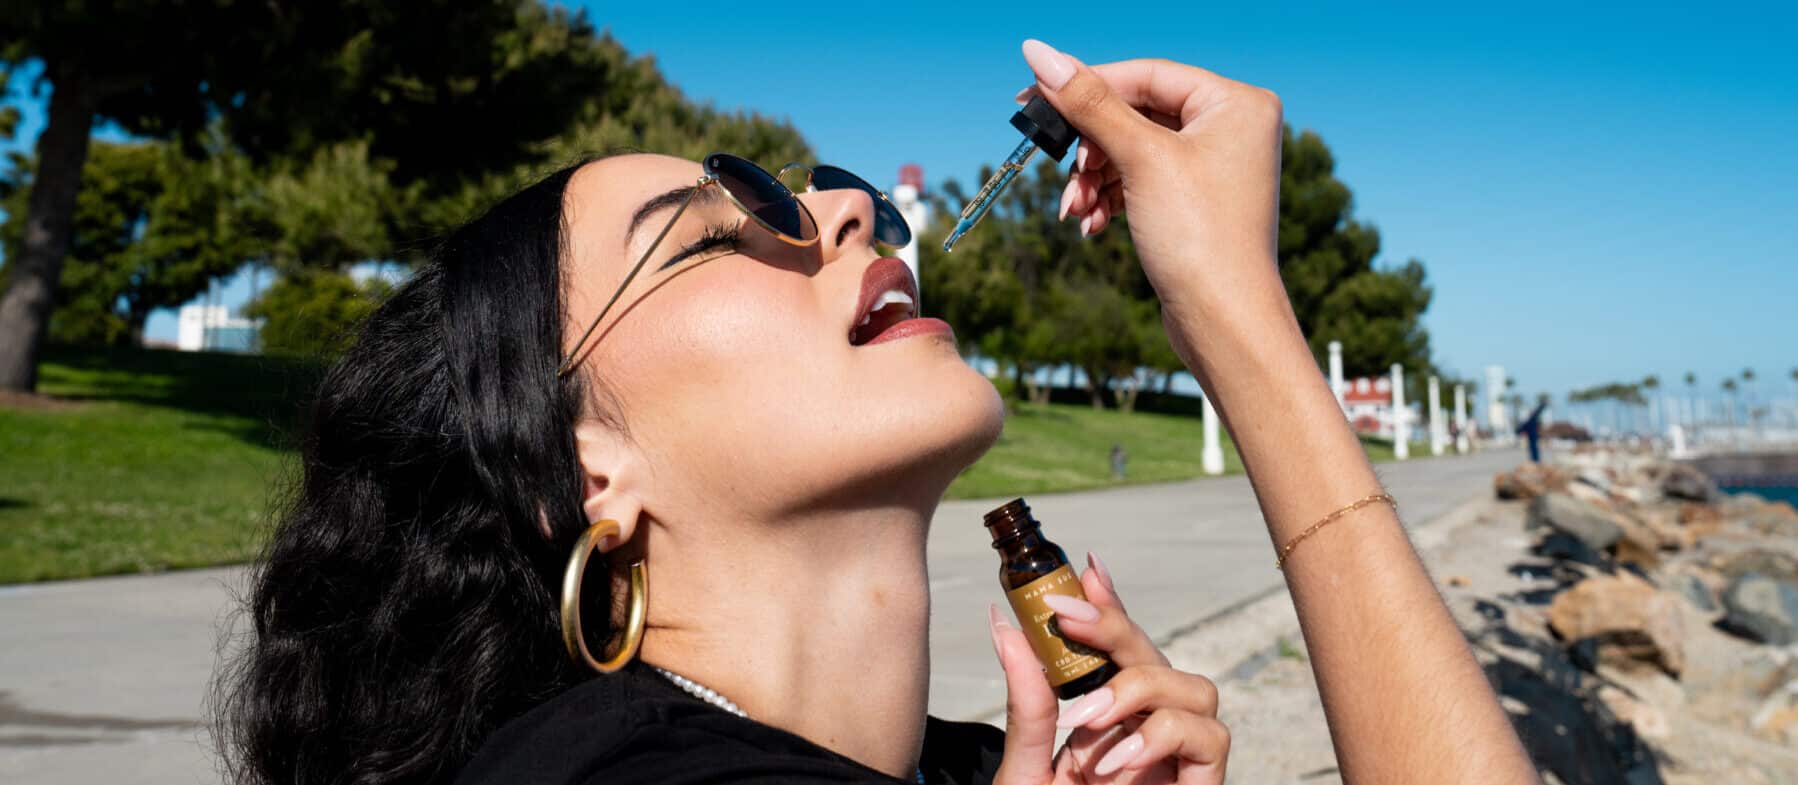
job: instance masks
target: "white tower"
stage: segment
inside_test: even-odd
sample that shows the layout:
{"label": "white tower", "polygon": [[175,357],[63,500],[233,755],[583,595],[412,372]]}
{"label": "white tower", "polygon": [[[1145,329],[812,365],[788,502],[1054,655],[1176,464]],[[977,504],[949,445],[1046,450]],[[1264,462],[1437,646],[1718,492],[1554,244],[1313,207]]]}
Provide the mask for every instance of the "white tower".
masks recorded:
{"label": "white tower", "polygon": [[1503,366],[1493,365],[1486,368],[1487,422],[1494,438],[1502,443],[1510,443],[1512,434],[1510,419],[1504,401],[1506,390],[1506,374]]}
{"label": "white tower", "polygon": [[923,175],[921,166],[914,164],[906,164],[900,167],[899,182],[892,192],[893,202],[912,230],[913,234],[911,242],[897,251],[896,255],[907,265],[919,287],[921,302],[922,287],[920,274],[918,245],[920,241],[919,235],[922,231],[928,218],[928,208],[922,200],[923,190]]}

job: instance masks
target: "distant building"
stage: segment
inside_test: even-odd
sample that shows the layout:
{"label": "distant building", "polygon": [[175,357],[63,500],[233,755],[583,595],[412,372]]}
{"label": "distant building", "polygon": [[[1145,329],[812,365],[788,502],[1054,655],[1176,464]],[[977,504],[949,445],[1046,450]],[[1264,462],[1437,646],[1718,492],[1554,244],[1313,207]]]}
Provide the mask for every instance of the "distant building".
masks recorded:
{"label": "distant building", "polygon": [[[1385,375],[1378,377],[1360,377],[1345,381],[1342,399],[1345,414],[1355,432],[1389,438],[1394,434],[1391,378]],[[1414,411],[1409,418],[1415,422],[1417,416]]]}
{"label": "distant building", "polygon": [[259,352],[259,322],[230,314],[225,306],[193,304],[181,307],[178,312],[177,337],[175,348],[184,351],[213,351],[243,353]]}

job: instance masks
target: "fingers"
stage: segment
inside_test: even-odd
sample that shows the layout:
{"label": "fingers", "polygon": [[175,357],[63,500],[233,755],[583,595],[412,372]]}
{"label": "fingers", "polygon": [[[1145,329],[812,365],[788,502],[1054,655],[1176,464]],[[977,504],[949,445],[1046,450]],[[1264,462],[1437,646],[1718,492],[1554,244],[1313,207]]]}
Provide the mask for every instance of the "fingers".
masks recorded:
{"label": "fingers", "polygon": [[995,651],[1004,672],[1007,688],[1006,729],[1002,764],[995,776],[994,785],[1038,785],[1049,780],[1052,773],[1058,706],[1056,697],[1024,634],[1007,622],[996,606],[989,606],[989,618]]}
{"label": "fingers", "polygon": [[1218,708],[1218,692],[1214,683],[1205,677],[1164,666],[1126,667],[1103,686],[1088,693],[1069,705],[1058,721],[1058,727],[1098,729],[1111,726],[1138,714],[1171,708],[1204,716],[1215,716]]}
{"label": "fingers", "polygon": [[1124,195],[1120,173],[1113,166],[1097,170],[1074,172],[1064,190],[1060,205],[1060,218],[1064,220],[1071,215],[1081,218],[1082,236],[1089,236],[1103,229],[1110,219],[1124,211]]}
{"label": "fingers", "polygon": [[1247,85],[1222,77],[1201,68],[1159,59],[1136,59],[1098,65],[1092,69],[1124,103],[1139,110],[1177,120],[1180,128],[1189,125],[1207,107],[1219,98],[1236,89],[1247,89]]}
{"label": "fingers", "polygon": [[1176,758],[1189,765],[1181,766],[1181,783],[1223,783],[1230,744],[1229,729],[1215,718],[1169,709],[1154,712],[1136,731],[1111,747],[1093,766],[1093,773],[1100,778],[1124,769],[1139,770],[1170,758]]}
{"label": "fingers", "polygon": [[[1126,668],[1137,665],[1167,665],[1167,660],[1147,634],[1128,617],[1121,605],[1115,602],[1115,594],[1105,589],[1103,594],[1112,601],[1104,605],[1065,595],[1046,595],[1041,599],[1055,614],[1056,628],[1069,639],[1104,652],[1118,665]],[[1087,585],[1083,578],[1083,588]]]}
{"label": "fingers", "polygon": [[1024,56],[1038,80],[1037,89],[1083,136],[1108,151],[1117,163],[1127,166],[1127,161],[1116,156],[1132,157],[1142,148],[1144,135],[1166,133],[1120,98],[1098,73],[1042,42],[1032,39],[1025,42],[1022,48]]}

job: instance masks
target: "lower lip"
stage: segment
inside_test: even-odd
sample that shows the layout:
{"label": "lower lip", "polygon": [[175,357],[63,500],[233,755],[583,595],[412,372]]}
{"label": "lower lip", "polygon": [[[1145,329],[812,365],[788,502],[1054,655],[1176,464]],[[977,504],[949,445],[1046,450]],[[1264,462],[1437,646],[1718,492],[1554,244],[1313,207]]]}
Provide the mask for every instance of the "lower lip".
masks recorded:
{"label": "lower lip", "polygon": [[945,322],[939,319],[926,317],[907,319],[896,323],[862,345],[868,346],[915,336],[930,335],[941,335],[953,338],[952,328]]}

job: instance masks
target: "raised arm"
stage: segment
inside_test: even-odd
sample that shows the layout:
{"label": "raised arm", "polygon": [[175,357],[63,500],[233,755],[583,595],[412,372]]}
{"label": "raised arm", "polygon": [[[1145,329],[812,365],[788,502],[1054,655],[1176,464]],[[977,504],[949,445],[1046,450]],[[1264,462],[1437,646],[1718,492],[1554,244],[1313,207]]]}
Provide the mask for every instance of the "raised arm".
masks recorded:
{"label": "raised arm", "polygon": [[[1140,260],[1163,305],[1164,324],[1177,352],[1214,402],[1240,451],[1276,548],[1333,511],[1383,489],[1315,364],[1286,296],[1275,262],[1282,109],[1273,93],[1168,61],[1135,60],[1088,67],[1036,41],[1024,47],[1041,91],[1083,135],[1064,209],[1095,233],[1128,207],[1129,226]],[[1536,783],[1530,761],[1390,507],[1373,503],[1319,530],[1291,553],[1284,569],[1312,659],[1344,781],[1350,783]]]}

